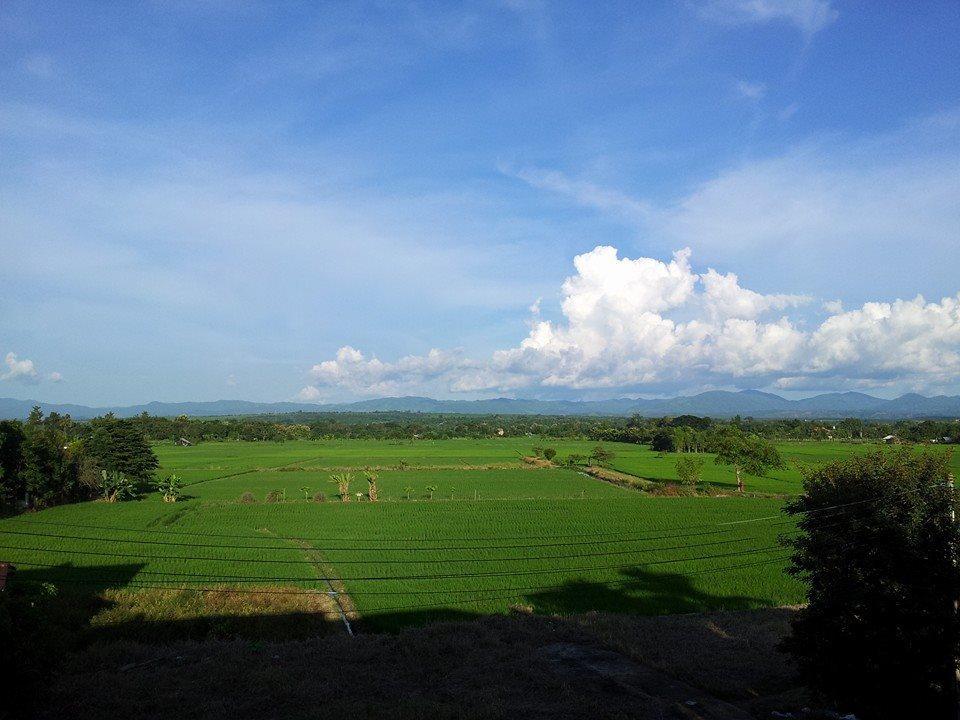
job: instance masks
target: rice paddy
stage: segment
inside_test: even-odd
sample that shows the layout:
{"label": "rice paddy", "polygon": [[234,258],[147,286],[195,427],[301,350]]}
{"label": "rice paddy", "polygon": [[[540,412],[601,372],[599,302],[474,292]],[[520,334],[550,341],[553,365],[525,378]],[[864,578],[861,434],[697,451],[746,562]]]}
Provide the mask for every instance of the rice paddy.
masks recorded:
{"label": "rice paddy", "polygon": [[[793,523],[780,514],[785,497],[800,490],[799,464],[814,465],[865,448],[824,443],[781,447],[792,467],[765,478],[748,478],[746,497],[663,497],[622,488],[564,467],[536,468],[522,461],[534,444],[555,447],[559,460],[572,453],[588,454],[597,443],[519,439],[383,442],[337,441],[270,443],[210,443],[192,447],[157,445],[161,474],[176,472],[189,482],[183,501],[165,504],[156,494],[124,503],[88,502],[0,520],[0,559],[17,564],[19,578],[116,593],[174,593],[184,607],[189,594],[216,589],[253,590],[299,599],[332,592],[345,616],[361,627],[393,629],[437,618],[503,612],[518,604],[541,614],[601,610],[654,614],[792,604],[803,601],[802,584],[784,573],[787,552],[777,539],[791,533]],[[605,444],[615,454],[612,467],[647,478],[673,480],[674,459],[635,445]],[[706,461],[704,479],[720,490],[733,485],[733,473]],[[349,502],[341,502],[329,475],[339,471],[352,473]],[[369,502],[364,468],[377,475],[379,502]]]}

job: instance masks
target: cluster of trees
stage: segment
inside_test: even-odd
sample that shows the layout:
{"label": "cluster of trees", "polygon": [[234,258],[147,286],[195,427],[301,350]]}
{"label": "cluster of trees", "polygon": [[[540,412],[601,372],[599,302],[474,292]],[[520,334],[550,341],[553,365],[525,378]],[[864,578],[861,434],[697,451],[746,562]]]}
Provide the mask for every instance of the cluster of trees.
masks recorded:
{"label": "cluster of trees", "polygon": [[624,420],[610,420],[593,430],[592,439],[649,444],[656,450],[667,452],[709,452],[708,446],[713,438],[732,426],[748,434],[770,439],[791,440],[820,440],[875,441],[891,435],[906,442],[921,443],[960,443],[960,423],[956,420],[902,420],[894,422],[877,422],[851,418],[828,422],[821,420],[733,418],[727,421],[688,415],[667,418],[644,418],[637,416]]}
{"label": "cluster of trees", "polygon": [[109,500],[117,500],[136,495],[144,484],[152,482],[157,460],[147,440],[136,424],[109,415],[86,423],[76,423],[70,417],[53,413],[47,416],[35,407],[26,422],[0,420],[0,512],[10,513],[29,508],[40,508],[99,497]]}
{"label": "cluster of trees", "polygon": [[129,420],[149,441],[280,441],[304,439],[363,439],[396,440],[543,436],[553,438],[650,444],[665,451],[702,452],[712,433],[729,426],[736,426],[748,434],[780,439],[819,439],[876,440],[892,434],[908,442],[941,442],[944,437],[960,442],[960,423],[935,420],[887,422],[870,422],[854,419],[830,422],[807,420],[761,420],[737,417],[730,420],[717,420],[689,415],[667,418],[642,418],[498,415],[492,416],[382,412],[378,413],[295,413],[282,415],[208,418],[181,416],[173,418],[152,416],[145,413]]}
{"label": "cluster of trees", "polygon": [[195,418],[184,416],[173,418],[155,417],[145,413],[130,420],[152,441],[178,441],[182,438],[191,442],[239,440],[244,441],[279,441],[303,439],[366,439],[389,440],[469,438],[543,436],[561,438],[586,438],[615,420],[595,418],[457,415],[383,412],[379,413],[296,413],[284,415],[245,417]]}

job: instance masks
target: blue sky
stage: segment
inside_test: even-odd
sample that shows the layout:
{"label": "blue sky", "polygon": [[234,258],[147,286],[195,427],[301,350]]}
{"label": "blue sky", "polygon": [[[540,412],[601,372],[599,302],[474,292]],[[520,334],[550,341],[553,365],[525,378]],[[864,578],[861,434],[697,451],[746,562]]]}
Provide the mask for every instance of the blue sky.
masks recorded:
{"label": "blue sky", "polygon": [[960,4],[843,2],[830,0],[714,0],[656,3],[261,3],[257,2],[41,3],[6,0],[0,11],[0,396],[102,404],[221,398],[336,400],[376,395],[604,397],[752,387],[793,394],[854,388],[877,394],[960,392]]}

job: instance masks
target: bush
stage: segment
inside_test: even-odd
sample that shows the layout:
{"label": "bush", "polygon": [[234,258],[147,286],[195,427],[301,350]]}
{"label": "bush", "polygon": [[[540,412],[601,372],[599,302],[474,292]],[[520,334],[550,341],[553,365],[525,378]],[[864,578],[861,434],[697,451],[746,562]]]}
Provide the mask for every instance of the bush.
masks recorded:
{"label": "bush", "polygon": [[327,499],[325,493],[321,491],[317,491],[313,496],[313,501],[320,503],[326,502]]}
{"label": "bush", "polygon": [[14,581],[9,588],[0,594],[0,675],[8,688],[0,705],[0,718],[32,717],[30,704],[43,693],[56,666],[57,661],[65,655],[73,642],[71,625],[78,619],[64,614],[63,607],[77,607],[76,603],[69,605],[59,598],[57,589],[51,584],[30,583],[18,584]]}
{"label": "bush", "polygon": [[891,454],[880,452],[830,464],[804,477],[804,493],[786,507],[796,517],[801,534],[788,542],[793,549],[791,573],[807,581],[809,602],[794,621],[792,635],[783,645],[797,660],[804,682],[824,700],[861,718],[953,717],[955,670],[960,652],[960,622],[953,606],[960,578],[957,567],[958,525],[950,516],[958,509],[947,457],[902,451]]}
{"label": "bush", "polygon": [[278,503],[284,501],[285,497],[285,492],[282,490],[272,490],[268,492],[265,498],[265,502],[270,503]]}
{"label": "bush", "polygon": [[239,502],[245,504],[252,504],[256,502],[254,495],[251,492],[247,491],[242,493],[239,499]]}
{"label": "bush", "polygon": [[701,481],[701,474],[704,463],[703,458],[694,457],[687,455],[683,455],[676,460],[676,470],[679,482],[694,487]]}
{"label": "bush", "polygon": [[101,470],[100,490],[103,500],[109,503],[117,502],[135,498],[137,494],[135,486],[132,480],[121,472]]}
{"label": "bush", "polygon": [[543,457],[551,462],[556,456],[558,452],[553,448],[545,448],[543,451]]}
{"label": "bush", "polygon": [[605,465],[614,459],[615,455],[613,452],[608,450],[601,445],[597,445],[593,450],[590,457],[591,461],[598,465]]}
{"label": "bush", "polygon": [[161,493],[164,502],[176,502],[183,497],[183,480],[176,474],[164,477],[156,482],[156,490]]}

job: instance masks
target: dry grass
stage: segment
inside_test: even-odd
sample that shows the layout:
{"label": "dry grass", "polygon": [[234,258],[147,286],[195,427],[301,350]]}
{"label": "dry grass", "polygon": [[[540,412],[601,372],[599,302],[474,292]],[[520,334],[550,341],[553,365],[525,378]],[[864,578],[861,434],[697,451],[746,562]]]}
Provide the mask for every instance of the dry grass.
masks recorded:
{"label": "dry grass", "polygon": [[288,638],[305,637],[343,631],[343,627],[335,601],[323,592],[304,592],[302,588],[279,586],[260,587],[252,586],[239,592],[229,588],[200,592],[184,589],[109,589],[101,592],[102,608],[89,619],[89,637],[99,641],[134,638],[150,641],[187,638],[244,637],[250,638],[273,637]]}
{"label": "dry grass", "polygon": [[598,466],[590,466],[585,468],[585,472],[591,476],[600,480],[611,483],[617,486],[646,491],[659,485],[652,481],[622,472]]}
{"label": "dry grass", "polygon": [[521,459],[526,466],[536,468],[551,468],[555,467],[553,462],[544,458],[533,456],[523,456]]}

